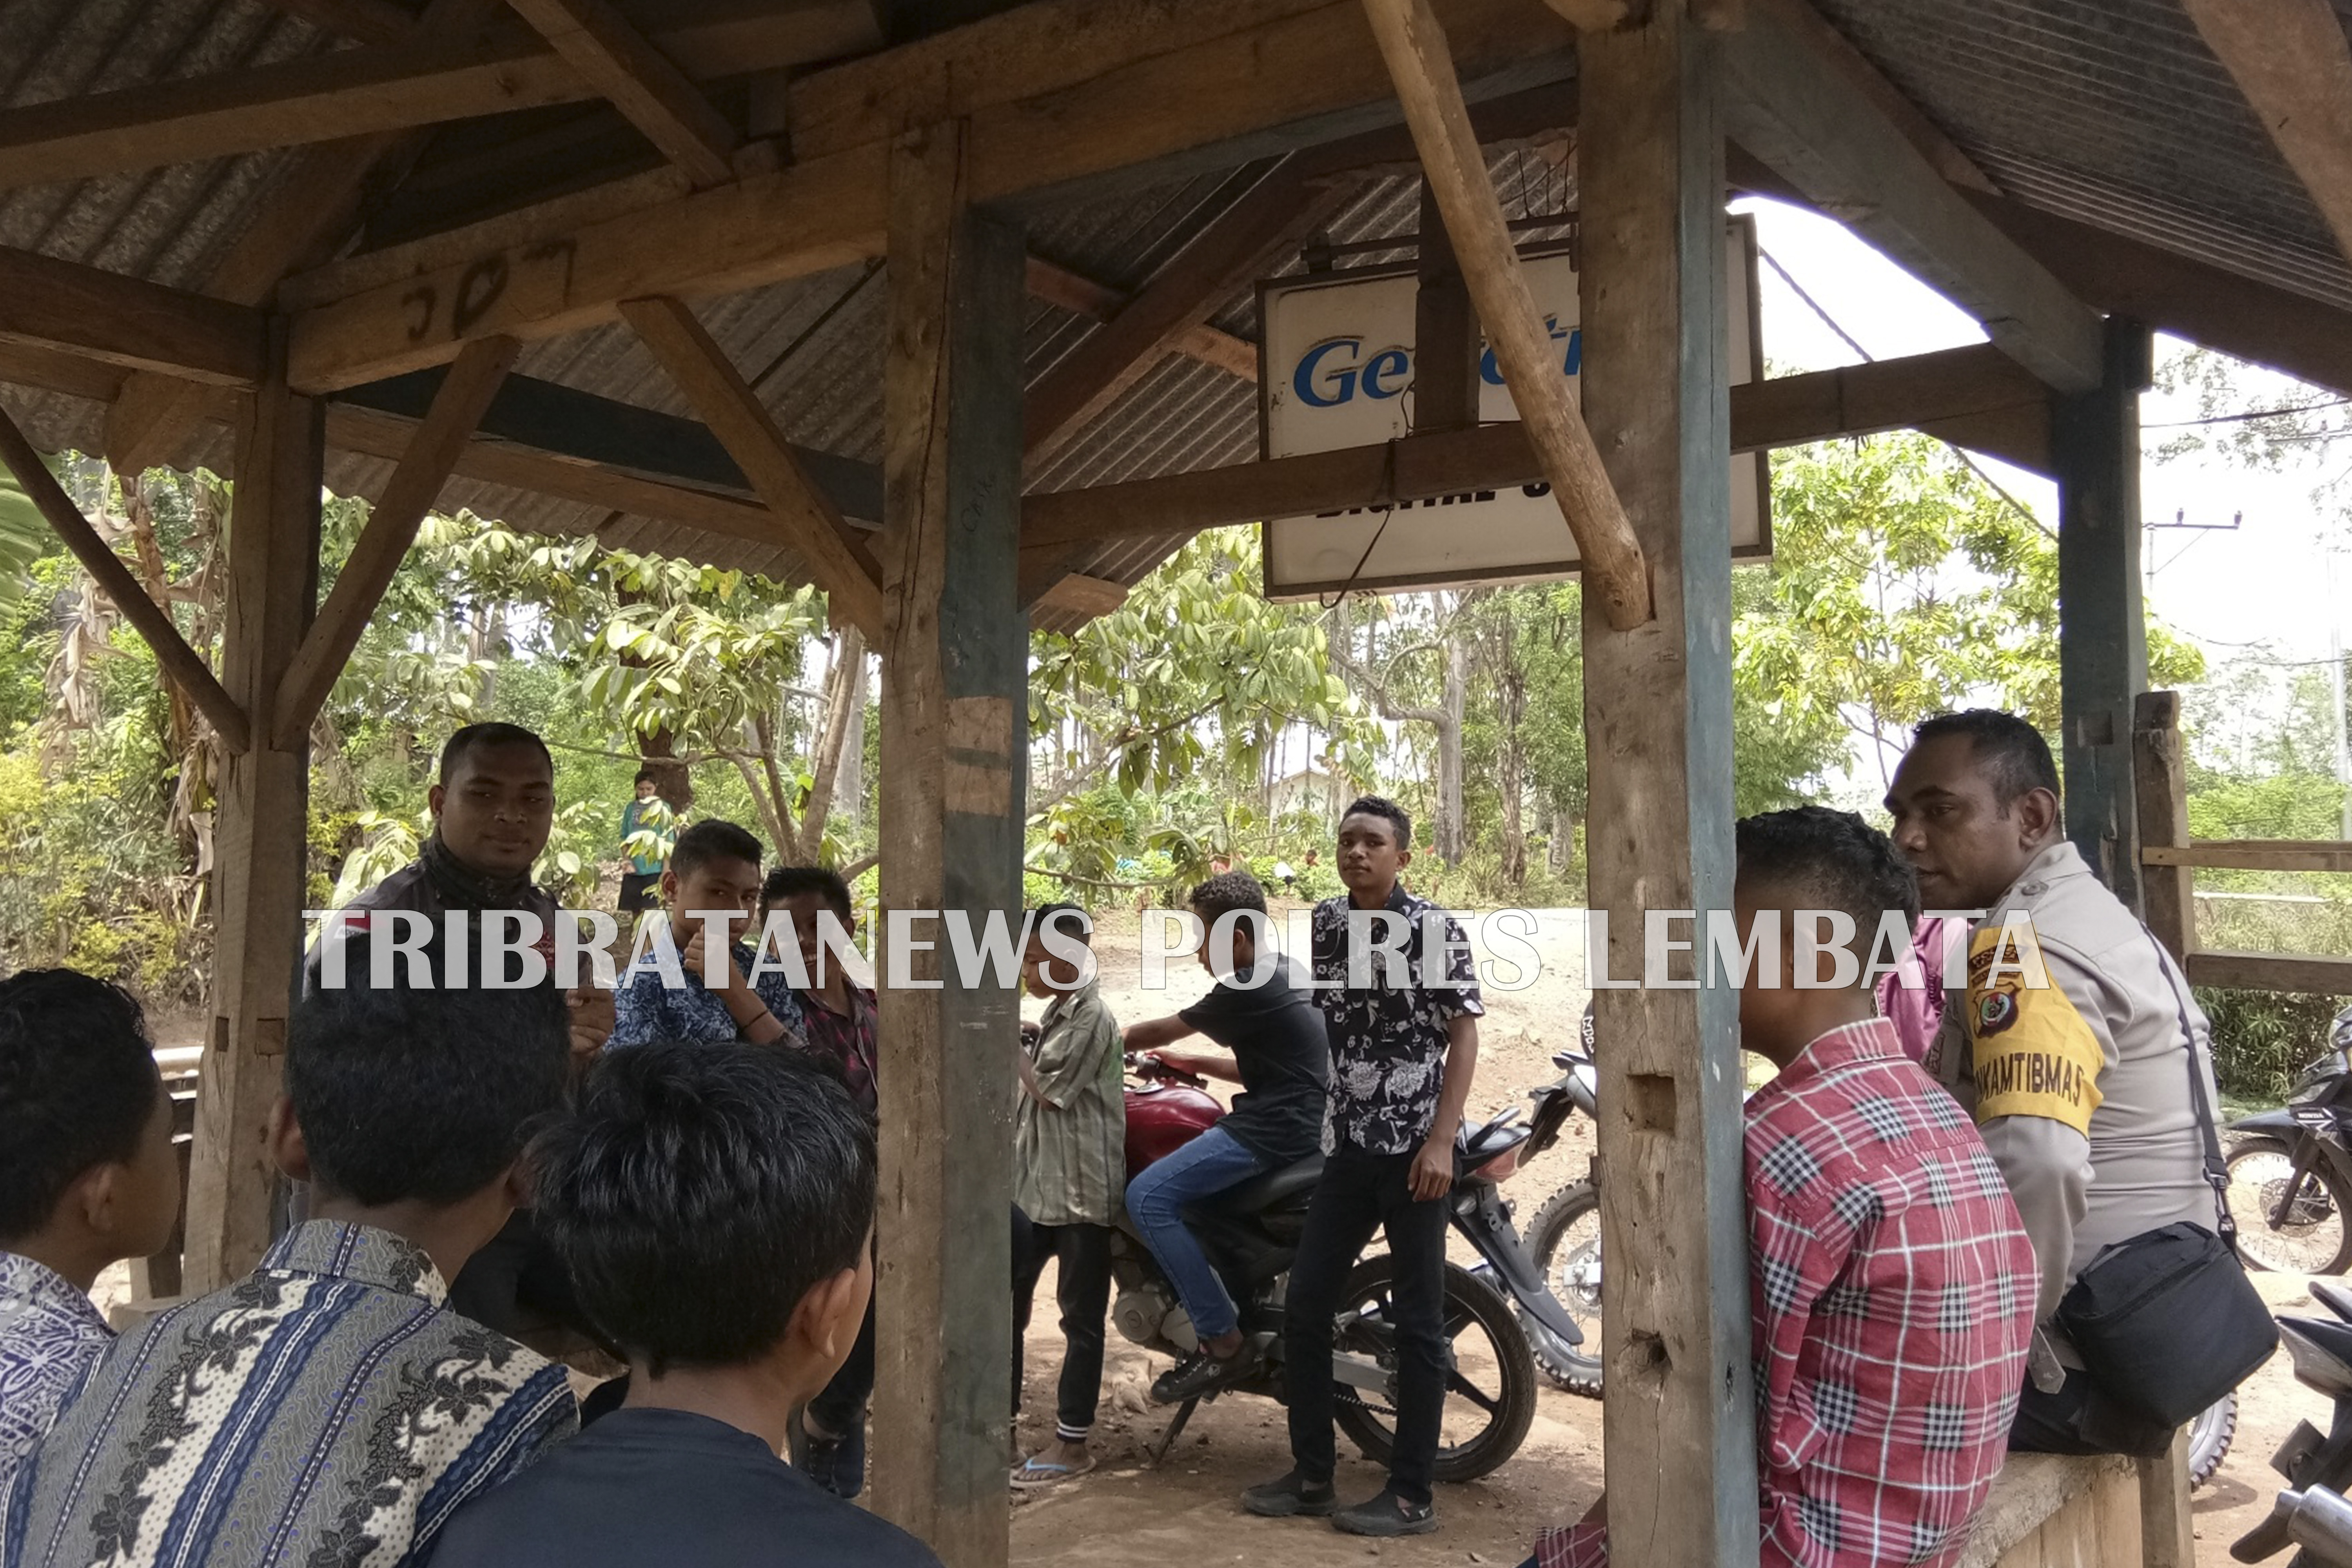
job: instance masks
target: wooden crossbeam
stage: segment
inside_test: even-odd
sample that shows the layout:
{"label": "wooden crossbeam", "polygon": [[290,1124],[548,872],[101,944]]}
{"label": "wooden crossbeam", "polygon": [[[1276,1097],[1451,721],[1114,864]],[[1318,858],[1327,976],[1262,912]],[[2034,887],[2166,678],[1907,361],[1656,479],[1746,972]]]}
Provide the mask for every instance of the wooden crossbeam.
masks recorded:
{"label": "wooden crossbeam", "polygon": [[[114,174],[594,99],[600,89],[541,38],[519,29],[415,35],[401,42],[291,59],[233,72],[166,81],[0,111],[0,189]],[[811,0],[809,4],[684,19],[653,36],[652,46],[693,79],[779,68],[870,49],[880,40],[869,0]]]}
{"label": "wooden crossbeam", "polygon": [[[1033,255],[1027,259],[1027,291],[1034,297],[1097,322],[1108,321],[1129,304],[1131,297],[1123,291],[1100,283]],[[1253,383],[1258,378],[1257,346],[1205,322],[1177,332],[1171,346],[1176,353]]]}
{"label": "wooden crossbeam", "polygon": [[2352,43],[2347,42],[2344,22],[2326,0],[2183,0],[2199,33],[2235,79],[2252,110],[2313,199],[2347,259],[2352,259]]}
{"label": "wooden crossbeam", "polygon": [[2187,977],[2193,985],[2339,995],[2352,993],[2352,958],[2192,948],[2183,963]]}
{"label": "wooden crossbeam", "polygon": [[157,605],[66,493],[13,418],[0,411],[0,458],[64,542],[120,611],[146,639],[159,664],[211,722],[229,752],[248,751],[252,731],[247,717],[203,658],[182,637],[166,608]]}
{"label": "wooden crossbeam", "polygon": [[[440,238],[387,251],[359,270],[370,281],[342,293],[327,279],[299,281],[294,344],[299,385],[321,392],[448,360],[466,338],[503,333],[530,341],[612,321],[622,299],[735,292],[881,253],[888,139],[898,129],[887,70],[896,50],[841,68],[876,99],[861,110],[834,110],[836,71],[816,72],[789,89],[795,163],[728,185],[593,218],[501,219],[469,250]],[[1142,165],[1181,172],[1330,141],[1389,121],[1394,89],[1354,6],[1333,0],[1182,47],[1167,47],[1168,35],[1199,24],[1150,0],[1124,0],[1111,11],[1159,19],[1154,26],[1076,27],[1061,53],[1035,59],[1006,52],[1008,36],[1027,37],[1035,12],[1094,12],[1046,0],[940,36],[929,88],[971,100],[971,179],[975,200],[993,202]],[[1572,69],[1571,30],[1522,0],[1444,0],[1458,65],[1483,96],[1565,80]],[[1203,5],[1204,15],[1248,8]]]}
{"label": "wooden crossbeam", "polygon": [[520,345],[510,338],[489,338],[470,342],[453,365],[398,463],[325,602],[305,634],[278,689],[273,731],[279,750],[296,749],[340,675],[492,397],[512,365]]}
{"label": "wooden crossbeam", "polygon": [[1034,599],[1034,608],[1041,612],[1076,615],[1088,619],[1113,612],[1124,605],[1130,592],[1126,585],[1117,582],[1082,574],[1060,575],[1054,584]]}
{"label": "wooden crossbeam", "polygon": [[733,178],[732,153],[739,139],[734,128],[675,63],[657,49],[606,0],[509,0],[517,12],[590,84],[700,187],[720,184]]}
{"label": "wooden crossbeam", "polygon": [[1651,618],[1650,589],[1643,554],[1566,383],[1511,237],[1464,101],[1446,37],[1428,0],[1362,0],[1389,68],[1478,314],[1578,549],[1587,585],[1612,626],[1622,632]]}
{"label": "wooden crossbeam", "polygon": [[2147,866],[2223,868],[2272,871],[2352,872],[2352,842],[2338,840],[2239,840],[2208,839],[2173,845],[2145,845],[2140,858]]}
{"label": "wooden crossbeam", "polygon": [[688,307],[674,299],[654,298],[623,302],[622,313],[744,471],[783,528],[781,540],[806,561],[813,580],[826,592],[832,606],[872,639],[882,638],[880,571],[865,542],[854,534],[831,500],[814,484],[752,390]]}
{"label": "wooden crossbeam", "polygon": [[1854,86],[1850,57],[1828,58],[1780,18],[1760,9],[1747,27],[1722,39],[1727,79],[1726,130],[1741,146],[1786,177],[1810,199],[1981,321],[1994,342],[2055,388],[2078,393],[2100,384],[2102,340],[2098,317],[1971,206],[1880,106],[1880,100]]}
{"label": "wooden crossbeam", "polygon": [[264,343],[262,318],[251,310],[102,269],[17,249],[0,248],[0,342],[75,354],[138,370],[158,370],[177,377],[224,385],[250,386],[260,374]]}
{"label": "wooden crossbeam", "polygon": [[1186,334],[1336,212],[1350,193],[1343,184],[1309,184],[1278,164],[1190,240],[1134,298],[1029,388],[1024,407],[1024,453],[1033,470],[1159,363]]}

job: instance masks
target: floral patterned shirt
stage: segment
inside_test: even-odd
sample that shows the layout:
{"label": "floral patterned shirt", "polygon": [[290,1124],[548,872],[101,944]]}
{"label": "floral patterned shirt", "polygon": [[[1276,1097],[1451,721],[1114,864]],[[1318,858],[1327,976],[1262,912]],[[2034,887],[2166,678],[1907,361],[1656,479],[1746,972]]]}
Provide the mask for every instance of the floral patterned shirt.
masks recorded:
{"label": "floral patterned shirt", "polygon": [[[1473,956],[1458,921],[1399,885],[1393,889],[1384,910],[1365,911],[1352,923],[1350,899],[1345,895],[1318,903],[1311,924],[1316,1004],[1325,1016],[1333,1058],[1325,1151],[1345,1144],[1373,1154],[1411,1153],[1428,1137],[1438,1111],[1452,1019],[1483,1014]],[[1433,971],[1441,955],[1425,952],[1426,940],[1443,922],[1443,973]],[[1378,949],[1401,946],[1405,958],[1399,973]],[[1372,951],[1354,953],[1359,940]]]}
{"label": "floral patterned shirt", "polygon": [[[742,1039],[741,1029],[719,994],[708,989],[698,973],[682,966],[682,986],[667,985],[656,957],[649,953],[629,970],[615,994],[615,1026],[607,1045],[615,1048],[662,1041],[724,1043]],[[784,1030],[783,1043],[804,1046],[800,1002],[782,973],[772,970],[753,979],[753,989]],[[751,978],[756,962],[751,947],[738,942],[731,949],[739,973]]]}
{"label": "floral patterned shirt", "polygon": [[48,1438],[19,1469],[7,1502],[0,1560],[8,1568],[81,1568],[99,1562],[131,1568],[394,1568],[427,1558],[434,1537],[456,1509],[577,1430],[578,1411],[563,1368],[446,1308],[446,1287],[424,1252],[393,1232],[317,1219],[289,1232],[242,1282],[160,1314],[106,1350]]}
{"label": "floral patterned shirt", "polygon": [[66,1398],[115,1336],[89,1298],[44,1265],[19,1255],[0,1250],[0,1498],[5,1498],[16,1468],[51,1427]]}

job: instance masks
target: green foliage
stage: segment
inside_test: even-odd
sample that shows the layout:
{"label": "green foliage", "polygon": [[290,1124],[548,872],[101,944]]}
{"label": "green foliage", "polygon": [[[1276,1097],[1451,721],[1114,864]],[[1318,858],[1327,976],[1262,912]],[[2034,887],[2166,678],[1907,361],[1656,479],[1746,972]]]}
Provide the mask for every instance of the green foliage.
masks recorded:
{"label": "green foliage", "polygon": [[2296,1073],[2326,1048],[2330,1023],[2348,999],[2325,995],[2199,987],[2194,995],[2211,1024],[2216,1075],[2221,1090],[2227,1099],[2269,1105],[2282,1103]]}

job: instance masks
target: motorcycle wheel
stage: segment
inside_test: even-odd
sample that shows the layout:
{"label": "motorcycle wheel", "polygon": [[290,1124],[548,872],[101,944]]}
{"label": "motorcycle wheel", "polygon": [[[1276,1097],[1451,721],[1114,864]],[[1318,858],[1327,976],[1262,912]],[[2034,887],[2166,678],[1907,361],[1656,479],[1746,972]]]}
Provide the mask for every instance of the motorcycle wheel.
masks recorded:
{"label": "motorcycle wheel", "polygon": [[1590,1182],[1577,1184],[1554,1194],[1538,1211],[1526,1232],[1525,1246],[1546,1286],[1584,1332],[1583,1345],[1571,1346],[1519,1312],[1537,1363],[1554,1384],[1571,1393],[1596,1399],[1602,1395],[1603,1370],[1598,1352],[1601,1334],[1598,1190]]}
{"label": "motorcycle wheel", "polygon": [[2304,1178],[2283,1226],[2272,1224],[2294,1169],[2296,1150],[2284,1140],[2260,1133],[2239,1138],[2226,1156],[2231,1209],[2238,1227],[2240,1254],[2250,1268],[2260,1270],[2331,1275],[2343,1273],[2352,1263],[2352,1194],[2333,1164],[2324,1160]]}
{"label": "motorcycle wheel", "polygon": [[2202,1486],[2217,1471],[2231,1448],[2237,1425],[2238,1395],[2234,1390],[2194,1418],[2190,1426],[2189,1462],[2191,1489]]}
{"label": "motorcycle wheel", "polygon": [[[1506,1462],[1520,1448],[1536,1414],[1538,1389],[1532,1353],[1510,1306],[1498,1294],[1451,1262],[1445,1266],[1443,1303],[1449,1353],[1444,1426],[1433,1473],[1435,1480],[1457,1484],[1487,1476]],[[1386,1321],[1391,1311],[1391,1259],[1383,1254],[1360,1261],[1348,1282],[1335,1343],[1339,1352],[1374,1356],[1394,1374],[1395,1339]],[[1337,1389],[1337,1424],[1368,1459],[1385,1466],[1394,1454],[1394,1398],[1341,1384]]]}

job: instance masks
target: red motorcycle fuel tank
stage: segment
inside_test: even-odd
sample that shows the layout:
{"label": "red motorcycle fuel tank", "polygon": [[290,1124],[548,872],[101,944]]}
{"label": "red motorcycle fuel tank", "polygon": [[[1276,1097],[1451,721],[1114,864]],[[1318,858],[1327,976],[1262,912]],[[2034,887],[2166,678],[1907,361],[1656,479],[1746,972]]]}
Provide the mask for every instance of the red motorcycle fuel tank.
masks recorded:
{"label": "red motorcycle fuel tank", "polygon": [[1224,1113],[1223,1108],[1212,1095],[1188,1087],[1163,1083],[1127,1089],[1125,1095],[1127,1173],[1130,1180],[1150,1164],[1168,1156],[1214,1124]]}

